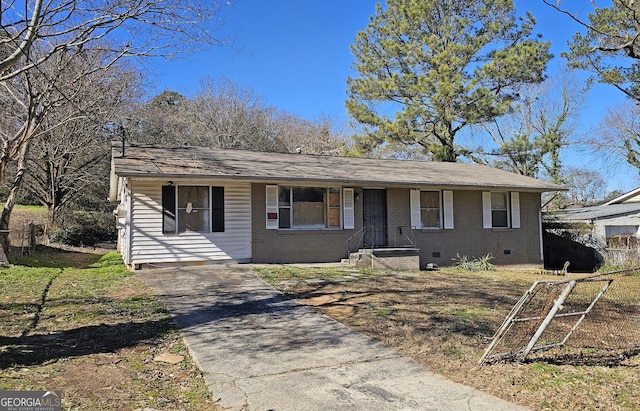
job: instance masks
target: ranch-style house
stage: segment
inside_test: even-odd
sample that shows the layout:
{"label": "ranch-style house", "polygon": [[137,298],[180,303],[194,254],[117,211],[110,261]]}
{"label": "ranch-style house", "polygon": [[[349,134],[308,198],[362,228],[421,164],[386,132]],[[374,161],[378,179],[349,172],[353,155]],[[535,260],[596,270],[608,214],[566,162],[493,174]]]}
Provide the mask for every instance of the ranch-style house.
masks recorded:
{"label": "ranch-style house", "polygon": [[277,153],[181,146],[175,147],[113,143],[110,199],[117,203],[118,248],[126,264],[133,269],[174,264],[224,262],[284,263],[339,262],[358,249],[405,249],[414,252],[422,269],[428,264],[451,265],[457,256],[480,257],[491,254],[495,264],[543,264],[541,193],[565,189],[558,185],[485,166],[472,164]]}

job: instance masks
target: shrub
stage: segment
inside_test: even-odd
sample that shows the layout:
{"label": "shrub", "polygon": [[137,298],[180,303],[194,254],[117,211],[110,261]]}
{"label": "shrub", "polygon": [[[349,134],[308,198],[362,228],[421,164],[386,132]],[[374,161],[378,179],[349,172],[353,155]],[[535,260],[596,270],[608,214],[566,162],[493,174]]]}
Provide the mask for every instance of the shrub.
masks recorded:
{"label": "shrub", "polygon": [[66,214],[63,223],[51,234],[51,242],[57,242],[73,246],[94,246],[100,242],[116,240],[117,236],[114,218],[112,213],[93,211],[74,211]]}
{"label": "shrub", "polygon": [[473,261],[476,261],[480,271],[495,271],[495,265],[490,262],[494,258],[490,253],[486,255],[475,260]]}
{"label": "shrub", "polygon": [[482,257],[471,260],[465,255],[461,256],[458,253],[454,259],[453,257],[454,265],[459,268],[466,271],[495,271],[495,266],[490,261],[494,258],[490,253]]}

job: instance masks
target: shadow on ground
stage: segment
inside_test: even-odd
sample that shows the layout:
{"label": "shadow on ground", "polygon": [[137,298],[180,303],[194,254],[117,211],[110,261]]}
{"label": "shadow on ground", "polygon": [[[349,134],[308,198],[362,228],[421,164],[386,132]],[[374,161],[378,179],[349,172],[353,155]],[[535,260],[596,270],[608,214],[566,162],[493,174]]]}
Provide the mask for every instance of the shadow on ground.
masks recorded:
{"label": "shadow on ground", "polygon": [[28,267],[68,268],[75,268],[79,269],[86,268],[98,262],[104,255],[100,253],[95,253],[69,250],[43,245],[39,245],[36,252],[31,255],[28,253],[28,249],[24,250],[20,247],[10,247],[9,254],[9,259],[12,264],[21,265]]}
{"label": "shadow on ground", "polygon": [[86,326],[50,334],[36,334],[19,337],[8,337],[0,336],[0,369],[18,366],[30,366],[39,365],[51,361],[99,353],[108,353],[135,346],[142,342],[159,338],[174,327],[170,319],[163,319],[154,321],[138,323],[134,322],[114,324],[106,324]]}

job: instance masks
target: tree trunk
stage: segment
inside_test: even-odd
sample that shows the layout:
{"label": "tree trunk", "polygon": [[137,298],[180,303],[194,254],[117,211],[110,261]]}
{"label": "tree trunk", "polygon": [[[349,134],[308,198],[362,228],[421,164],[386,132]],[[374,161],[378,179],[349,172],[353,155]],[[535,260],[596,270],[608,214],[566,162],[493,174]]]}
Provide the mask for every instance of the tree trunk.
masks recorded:
{"label": "tree trunk", "polygon": [[[13,208],[16,204],[18,188],[19,189],[26,171],[26,163],[25,158],[28,148],[29,142],[25,141],[22,145],[18,154],[17,172],[1,214],[0,215],[0,232],[8,232],[9,228],[9,224]],[[0,240],[2,247],[7,254],[10,244],[8,235],[1,235]]]}

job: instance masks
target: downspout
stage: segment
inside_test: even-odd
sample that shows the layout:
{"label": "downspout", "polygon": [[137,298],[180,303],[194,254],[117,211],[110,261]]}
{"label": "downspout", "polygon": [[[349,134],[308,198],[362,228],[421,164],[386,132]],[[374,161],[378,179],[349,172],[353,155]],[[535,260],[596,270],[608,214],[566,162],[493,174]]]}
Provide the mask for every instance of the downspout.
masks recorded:
{"label": "downspout", "polygon": [[128,266],[131,266],[132,256],[132,215],[132,198],[130,186],[128,182],[123,180],[123,184],[124,196],[126,193],[126,208],[125,231],[125,239],[126,255],[124,259],[124,263]]}
{"label": "downspout", "polygon": [[544,265],[544,247],[543,236],[542,215],[542,209],[539,209],[539,231],[540,259],[543,263]]}

